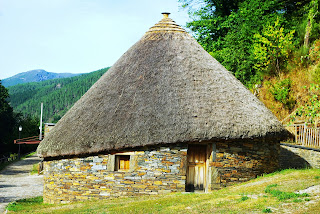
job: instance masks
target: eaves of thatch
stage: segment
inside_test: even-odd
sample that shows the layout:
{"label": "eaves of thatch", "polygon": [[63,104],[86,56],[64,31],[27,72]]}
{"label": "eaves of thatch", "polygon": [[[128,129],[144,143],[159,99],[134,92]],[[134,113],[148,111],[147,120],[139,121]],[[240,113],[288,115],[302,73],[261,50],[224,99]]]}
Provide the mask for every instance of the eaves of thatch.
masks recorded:
{"label": "eaves of thatch", "polygon": [[40,144],[38,148],[38,155],[42,157],[52,157],[76,155],[113,151],[149,145],[212,140],[222,140],[256,138],[266,139],[271,138],[281,139],[286,135],[282,125],[270,111],[228,71],[199,45],[195,39],[173,21],[165,15],[163,19],[153,27],[114,64],[66,114],[56,125],[56,126]]}

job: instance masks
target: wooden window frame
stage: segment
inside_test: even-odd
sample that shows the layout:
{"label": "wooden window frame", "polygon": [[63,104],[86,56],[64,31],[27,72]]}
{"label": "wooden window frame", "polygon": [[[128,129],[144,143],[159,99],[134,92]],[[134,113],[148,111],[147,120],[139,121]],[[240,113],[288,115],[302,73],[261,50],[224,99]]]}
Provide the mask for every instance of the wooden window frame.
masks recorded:
{"label": "wooden window frame", "polygon": [[[114,171],[125,172],[129,171],[130,167],[130,159],[131,159],[130,155],[126,155],[120,154],[122,155],[115,155],[115,160]],[[123,165],[121,168],[121,160],[122,160],[129,163],[125,163],[125,164],[124,168]]]}

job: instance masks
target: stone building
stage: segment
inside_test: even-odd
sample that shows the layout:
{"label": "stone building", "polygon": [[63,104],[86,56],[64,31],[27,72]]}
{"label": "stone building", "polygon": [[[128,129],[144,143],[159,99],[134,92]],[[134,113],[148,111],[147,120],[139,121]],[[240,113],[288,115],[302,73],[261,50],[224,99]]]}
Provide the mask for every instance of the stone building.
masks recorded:
{"label": "stone building", "polygon": [[189,191],[209,191],[232,183],[245,181],[263,173],[271,172],[278,168],[279,142],[285,135],[285,131],[280,123],[271,112],[226,69],[203,49],[192,36],[168,17],[169,13],[164,13],[163,19],[148,30],[143,37],[126,52],[89,90],[64,116],[38,147],[38,155],[44,158],[44,203],[56,203],[107,197],[127,196]]}

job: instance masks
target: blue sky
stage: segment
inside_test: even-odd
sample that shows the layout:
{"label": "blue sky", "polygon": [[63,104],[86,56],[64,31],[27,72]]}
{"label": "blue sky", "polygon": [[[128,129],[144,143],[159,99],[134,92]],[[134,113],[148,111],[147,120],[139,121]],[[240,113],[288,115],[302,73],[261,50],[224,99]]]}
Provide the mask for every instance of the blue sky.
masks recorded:
{"label": "blue sky", "polygon": [[161,12],[171,12],[170,17],[183,27],[188,20],[187,10],[181,8],[177,0],[0,0],[0,80],[25,71],[36,69],[44,69],[50,72],[63,73],[86,73],[110,66],[127,50],[142,37],[145,32],[162,18]]}

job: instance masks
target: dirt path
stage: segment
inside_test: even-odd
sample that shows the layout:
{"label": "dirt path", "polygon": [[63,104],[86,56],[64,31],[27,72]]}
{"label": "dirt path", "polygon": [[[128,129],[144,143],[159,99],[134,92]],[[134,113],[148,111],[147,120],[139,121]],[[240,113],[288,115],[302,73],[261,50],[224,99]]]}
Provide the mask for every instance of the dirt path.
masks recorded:
{"label": "dirt path", "polygon": [[43,191],[43,176],[35,174],[36,175],[29,175],[32,168],[33,164],[37,163],[42,160],[35,155],[34,155],[22,160],[17,162],[9,166],[5,169],[0,172],[0,213],[3,213],[5,210],[5,206],[9,203],[16,200],[26,198],[32,197],[41,196]]}

